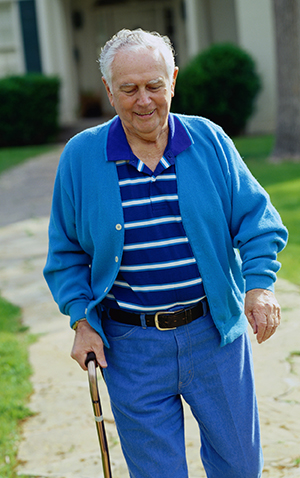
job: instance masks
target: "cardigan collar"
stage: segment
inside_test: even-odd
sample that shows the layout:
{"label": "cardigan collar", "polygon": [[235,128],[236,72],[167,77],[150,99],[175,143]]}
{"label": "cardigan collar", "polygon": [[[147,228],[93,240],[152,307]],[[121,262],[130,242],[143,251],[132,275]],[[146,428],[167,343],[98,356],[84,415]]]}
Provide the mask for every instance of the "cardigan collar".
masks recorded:
{"label": "cardigan collar", "polygon": [[[108,134],[107,143],[107,157],[108,161],[112,161],[129,160],[133,158],[133,154],[130,147],[125,134],[120,118],[116,116],[111,123]],[[168,118],[169,128],[169,134],[168,143],[164,155],[173,158],[188,148],[192,143],[191,139],[184,127],[177,117],[170,113]]]}

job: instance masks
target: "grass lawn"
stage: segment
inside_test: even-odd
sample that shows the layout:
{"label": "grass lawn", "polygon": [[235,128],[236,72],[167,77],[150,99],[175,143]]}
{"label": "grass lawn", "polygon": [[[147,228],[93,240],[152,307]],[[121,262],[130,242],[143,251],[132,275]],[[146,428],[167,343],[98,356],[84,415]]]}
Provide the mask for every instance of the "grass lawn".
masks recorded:
{"label": "grass lawn", "polygon": [[28,146],[20,147],[4,148],[0,148],[0,174],[6,170],[23,162],[28,159],[53,150],[57,149],[58,146],[46,144],[48,145]]}
{"label": "grass lawn", "polygon": [[0,478],[17,478],[15,470],[17,463],[17,446],[20,435],[20,422],[32,414],[26,406],[30,394],[32,390],[29,379],[31,371],[28,359],[28,346],[32,342],[32,338],[22,325],[21,318],[21,312],[19,308],[9,303],[0,297],[0,404]]}
{"label": "grass lawn", "polygon": [[282,264],[282,268],[279,272],[278,276],[294,283],[300,285],[300,163],[284,162],[280,164],[269,163],[267,159],[272,149],[274,139],[273,136],[262,136],[260,137],[238,138],[235,141],[236,146],[252,173],[256,178],[269,193],[273,204],[279,212],[285,225],[289,231],[289,241],[287,247],[279,255],[279,259]]}

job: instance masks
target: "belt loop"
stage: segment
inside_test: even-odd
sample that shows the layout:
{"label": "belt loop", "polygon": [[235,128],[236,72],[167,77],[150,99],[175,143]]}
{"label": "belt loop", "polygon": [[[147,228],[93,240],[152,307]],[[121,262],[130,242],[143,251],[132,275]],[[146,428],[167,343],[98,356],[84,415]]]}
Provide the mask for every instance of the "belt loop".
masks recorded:
{"label": "belt loop", "polygon": [[142,329],[146,329],[147,327],[145,315],[146,315],[145,313],[141,313],[140,316],[141,326],[144,328]]}
{"label": "belt loop", "polygon": [[208,303],[206,298],[205,297],[202,301],[203,311],[203,317],[205,317],[207,315],[208,311]]}

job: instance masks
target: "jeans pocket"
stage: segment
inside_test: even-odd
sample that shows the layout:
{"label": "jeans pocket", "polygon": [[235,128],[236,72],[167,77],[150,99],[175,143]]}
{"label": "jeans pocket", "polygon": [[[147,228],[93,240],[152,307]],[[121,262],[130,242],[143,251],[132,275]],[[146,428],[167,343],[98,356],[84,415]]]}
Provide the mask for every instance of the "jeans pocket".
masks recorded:
{"label": "jeans pocket", "polygon": [[123,324],[118,322],[111,319],[105,319],[102,321],[102,325],[105,335],[112,341],[123,340],[131,336],[134,332],[140,328],[139,326],[136,326],[128,324]]}

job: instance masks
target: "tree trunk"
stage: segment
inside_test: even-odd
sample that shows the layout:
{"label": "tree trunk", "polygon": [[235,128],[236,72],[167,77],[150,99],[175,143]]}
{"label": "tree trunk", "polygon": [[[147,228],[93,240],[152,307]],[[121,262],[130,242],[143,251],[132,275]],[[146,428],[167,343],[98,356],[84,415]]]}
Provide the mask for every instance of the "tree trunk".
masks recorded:
{"label": "tree trunk", "polygon": [[273,0],[273,5],[275,20],[276,50],[277,54],[277,114],[275,147],[271,158],[278,161],[285,160],[300,160],[300,0]]}

